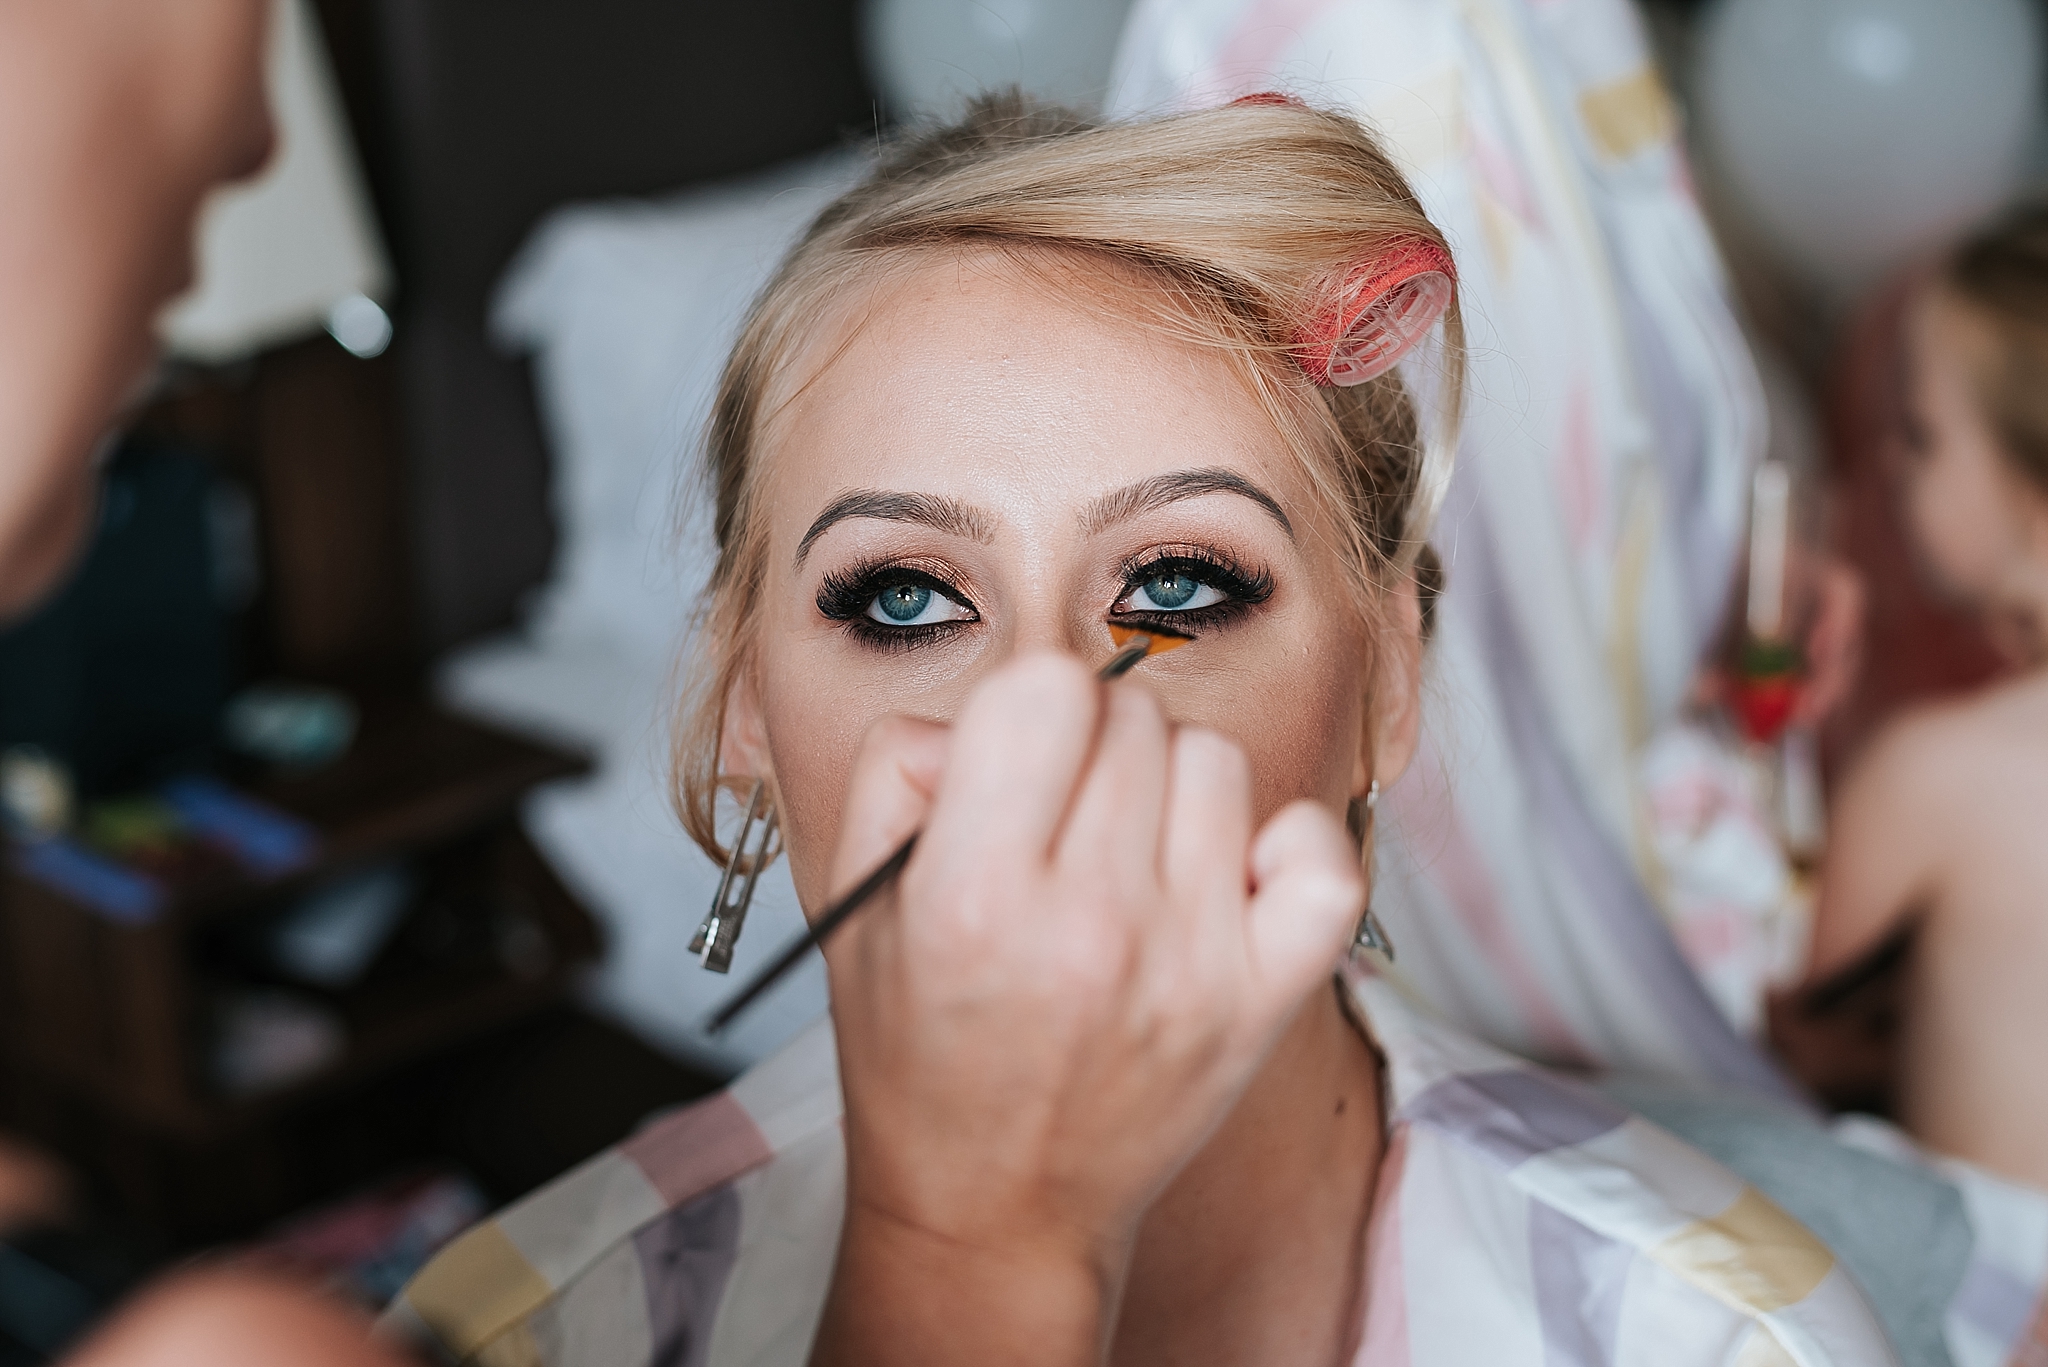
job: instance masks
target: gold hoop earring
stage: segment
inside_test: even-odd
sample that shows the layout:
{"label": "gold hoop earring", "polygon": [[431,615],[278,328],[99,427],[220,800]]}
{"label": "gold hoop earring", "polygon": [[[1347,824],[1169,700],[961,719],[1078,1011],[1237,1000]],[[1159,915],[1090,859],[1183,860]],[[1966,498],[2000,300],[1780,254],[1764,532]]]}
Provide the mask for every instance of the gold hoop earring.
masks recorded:
{"label": "gold hoop earring", "polygon": [[763,781],[756,779],[749,797],[744,822],[729,854],[710,909],[690,943],[689,952],[699,955],[703,969],[722,974],[728,972],[760,875],[772,859],[778,818]]}
{"label": "gold hoop earring", "polygon": [[[1395,957],[1394,947],[1369,902],[1357,925],[1352,944],[1353,951],[1366,950],[1379,953],[1391,963]],[[1370,839],[1372,816],[1380,796],[1380,783],[1374,778],[1363,801],[1367,816],[1365,838]]]}

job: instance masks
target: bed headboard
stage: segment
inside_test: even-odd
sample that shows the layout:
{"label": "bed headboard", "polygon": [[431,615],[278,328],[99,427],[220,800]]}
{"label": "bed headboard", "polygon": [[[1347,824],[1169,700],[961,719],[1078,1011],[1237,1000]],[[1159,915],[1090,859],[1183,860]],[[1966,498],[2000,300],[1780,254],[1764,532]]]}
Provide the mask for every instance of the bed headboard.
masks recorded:
{"label": "bed headboard", "polygon": [[547,569],[553,544],[546,455],[524,367],[492,350],[483,329],[490,288],[531,227],[550,208],[574,199],[664,192],[817,149],[874,126],[876,109],[856,54],[855,0],[365,0],[378,76],[366,152],[401,277],[396,351],[412,480],[420,629],[431,651],[507,623]]}

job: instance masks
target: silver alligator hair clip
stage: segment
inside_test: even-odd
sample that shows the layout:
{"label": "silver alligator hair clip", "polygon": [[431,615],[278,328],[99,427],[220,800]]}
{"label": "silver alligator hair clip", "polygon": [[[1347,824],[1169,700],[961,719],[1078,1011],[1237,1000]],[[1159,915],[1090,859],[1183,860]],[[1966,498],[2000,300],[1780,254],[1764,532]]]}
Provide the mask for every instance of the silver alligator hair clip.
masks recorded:
{"label": "silver alligator hair clip", "polygon": [[767,866],[777,829],[777,816],[772,804],[766,801],[765,784],[757,779],[750,795],[743,824],[733,844],[711,907],[688,947],[691,953],[699,955],[704,970],[727,974],[760,874]]}

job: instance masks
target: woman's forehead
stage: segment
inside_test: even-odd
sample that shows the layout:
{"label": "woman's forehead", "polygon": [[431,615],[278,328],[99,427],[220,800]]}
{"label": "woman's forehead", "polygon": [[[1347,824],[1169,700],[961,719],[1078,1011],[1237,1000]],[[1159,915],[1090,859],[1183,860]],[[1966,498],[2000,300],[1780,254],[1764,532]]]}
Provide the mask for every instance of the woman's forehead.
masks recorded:
{"label": "woman's forehead", "polygon": [[812,342],[808,371],[800,359],[788,399],[774,408],[761,443],[781,492],[864,487],[919,489],[985,498],[1028,491],[1036,501],[1086,501],[1138,480],[1184,468],[1230,468],[1284,499],[1297,495],[1297,475],[1288,445],[1252,386],[1250,367],[1224,347],[1173,334],[1130,276],[1067,259],[1038,260],[982,251],[930,255],[896,270]]}

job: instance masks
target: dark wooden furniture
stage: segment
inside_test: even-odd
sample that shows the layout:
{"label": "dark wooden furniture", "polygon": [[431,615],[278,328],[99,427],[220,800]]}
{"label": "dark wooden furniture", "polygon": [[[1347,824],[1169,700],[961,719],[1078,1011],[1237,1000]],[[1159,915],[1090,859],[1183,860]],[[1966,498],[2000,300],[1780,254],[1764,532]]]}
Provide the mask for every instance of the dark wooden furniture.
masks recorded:
{"label": "dark wooden furniture", "polygon": [[667,193],[874,133],[879,111],[859,59],[855,0],[320,0],[319,6],[401,280],[394,358],[402,378],[417,578],[417,621],[432,651],[511,622],[521,599],[546,573],[555,534],[547,505],[548,463],[524,366],[491,346],[485,329],[490,292],[519,245],[548,209],[579,199]]}
{"label": "dark wooden furniture", "polygon": [[[534,784],[580,771],[582,759],[413,704],[392,704],[372,713],[354,751],[313,776],[253,781],[245,789],[320,832],[317,857],[287,877],[266,881],[218,864],[174,884],[165,911],[145,924],[123,924],[15,872],[0,875],[0,1036],[10,1057],[16,1121],[92,1171],[132,1217],[177,1239],[246,1230],[341,1181],[366,1178],[383,1155],[377,1145],[360,1147],[358,1162],[297,1164],[305,1116],[350,1105],[401,1072],[507,1028],[561,1000],[575,968],[600,951],[594,926],[530,845],[517,823],[517,804]],[[246,1096],[228,1096],[209,1077],[210,1004],[219,992],[262,985],[232,953],[239,934],[338,874],[390,859],[407,861],[418,889],[406,916],[431,922],[411,933],[403,921],[392,945],[358,984],[326,995],[324,1004],[346,1024],[347,1048],[336,1060],[302,1079]],[[440,948],[424,956],[406,949],[423,934]]]}

